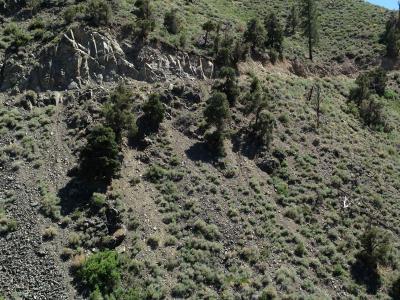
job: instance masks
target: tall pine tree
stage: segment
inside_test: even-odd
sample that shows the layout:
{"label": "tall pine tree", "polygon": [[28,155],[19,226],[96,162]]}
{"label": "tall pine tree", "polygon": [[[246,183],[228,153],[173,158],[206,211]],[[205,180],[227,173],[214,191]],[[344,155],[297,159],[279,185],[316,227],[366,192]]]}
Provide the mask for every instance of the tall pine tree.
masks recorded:
{"label": "tall pine tree", "polygon": [[286,25],[286,33],[289,35],[294,35],[299,24],[299,20],[298,9],[296,5],[293,5],[290,10],[289,13]]}
{"label": "tall pine tree", "polygon": [[283,55],[283,29],[277,17],[274,13],[271,13],[265,23],[267,32],[266,47],[272,50],[274,50],[279,54],[279,58],[282,59]]}
{"label": "tall pine tree", "polygon": [[394,12],[390,17],[386,23],[386,26],[385,31],[382,36],[382,40],[381,40],[386,46],[386,55],[389,57],[393,58],[397,58],[399,54],[400,48],[400,16],[397,16]]}
{"label": "tall pine tree", "polygon": [[318,31],[318,13],[316,0],[302,0],[302,8],[301,12],[302,20],[301,26],[302,24],[303,32],[304,36],[308,39],[308,44],[309,56],[310,60],[313,60],[313,48],[317,43],[319,38]]}

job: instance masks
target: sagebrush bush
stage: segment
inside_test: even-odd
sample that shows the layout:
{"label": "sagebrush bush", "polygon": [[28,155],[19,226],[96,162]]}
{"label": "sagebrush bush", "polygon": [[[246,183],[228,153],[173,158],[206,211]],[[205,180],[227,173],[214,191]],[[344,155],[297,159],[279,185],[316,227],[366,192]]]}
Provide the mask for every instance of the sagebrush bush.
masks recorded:
{"label": "sagebrush bush", "polygon": [[103,251],[90,255],[78,269],[76,273],[78,279],[82,282],[92,291],[99,290],[103,294],[107,294],[113,291],[113,290],[120,282],[121,275],[120,270],[120,260],[117,252],[113,251]]}

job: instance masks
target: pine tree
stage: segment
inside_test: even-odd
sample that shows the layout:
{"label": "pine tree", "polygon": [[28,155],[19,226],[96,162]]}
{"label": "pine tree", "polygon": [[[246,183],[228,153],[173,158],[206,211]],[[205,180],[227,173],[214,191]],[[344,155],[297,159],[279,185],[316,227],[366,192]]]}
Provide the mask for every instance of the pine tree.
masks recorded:
{"label": "pine tree", "polygon": [[164,25],[168,32],[172,34],[176,34],[180,32],[181,28],[181,22],[179,17],[178,17],[176,9],[173,9],[165,14],[164,19]]}
{"label": "pine tree", "polygon": [[134,5],[135,6],[135,10],[134,13],[138,19],[148,19],[146,20],[153,18],[153,11],[150,0],[137,0]]}
{"label": "pine tree", "polygon": [[83,176],[92,181],[108,181],[119,171],[121,164],[119,158],[119,151],[114,132],[111,128],[99,125],[91,131],[87,139],[87,144],[82,150],[80,156],[80,169]]}
{"label": "pine tree", "polygon": [[158,129],[160,125],[164,118],[165,112],[164,106],[163,105],[158,94],[152,94],[144,105],[143,108],[144,114],[144,118],[149,126],[153,129]]}
{"label": "pine tree", "polygon": [[396,58],[399,56],[400,44],[400,20],[400,16],[395,16],[397,15],[393,13],[386,23],[385,32],[383,33],[381,41],[386,45],[386,54],[387,56],[392,58]]}
{"label": "pine tree", "polygon": [[319,37],[318,34],[318,16],[317,5],[316,0],[302,0],[302,9],[301,13],[302,17],[302,22],[303,34],[307,37],[308,41],[308,45],[309,55],[310,60],[313,60],[313,48],[318,42]]}
{"label": "pine tree", "polygon": [[265,30],[263,25],[258,19],[254,18],[255,19],[252,19],[248,22],[247,29],[244,34],[244,41],[249,44],[250,44],[251,48],[253,51],[258,47],[262,47],[264,43],[265,39]]}
{"label": "pine tree", "polygon": [[207,102],[207,106],[204,112],[204,115],[208,126],[214,125],[218,130],[222,131],[225,125],[226,120],[230,117],[229,107],[229,103],[226,94],[220,92],[216,92],[209,98]]}
{"label": "pine tree", "polygon": [[268,107],[268,95],[264,92],[259,79],[255,76],[254,76],[251,83],[250,90],[246,97],[247,103],[247,112],[248,114],[253,113],[255,114],[255,120],[254,127],[257,127],[259,122],[260,116],[261,111]]}
{"label": "pine tree", "polygon": [[104,105],[103,110],[103,114],[105,118],[106,125],[111,128],[112,128],[116,136],[116,141],[121,142],[124,130],[128,131],[128,137],[133,137],[137,134],[136,118],[132,111],[132,108],[134,100],[132,92],[124,85],[121,83],[111,95],[109,101]]}
{"label": "pine tree", "polygon": [[227,98],[225,94],[220,92],[216,92],[209,98],[207,102],[207,106],[204,111],[204,116],[206,120],[208,127],[215,126],[215,130],[211,131],[210,130],[205,133],[204,137],[209,149],[214,153],[219,156],[225,155],[225,151],[223,142],[225,136],[224,129],[226,121],[230,116],[229,105]]}
{"label": "pine tree", "polygon": [[386,38],[386,54],[387,56],[392,58],[396,58],[399,56],[400,40],[400,36],[398,31],[395,27],[391,27],[387,33]]}
{"label": "pine tree", "polygon": [[296,33],[296,30],[299,24],[299,17],[298,10],[296,5],[293,5],[290,10],[289,13],[286,25],[286,32],[288,35],[292,35]]}
{"label": "pine tree", "polygon": [[240,91],[238,86],[238,82],[235,70],[233,68],[229,67],[223,67],[220,72],[220,74],[219,74],[221,78],[225,79],[225,81],[217,87],[218,90],[226,94],[228,102],[229,102],[230,106],[234,106],[236,102],[237,98],[240,94]]}
{"label": "pine tree", "polygon": [[276,123],[274,116],[268,111],[266,110],[262,110],[259,115],[259,121],[255,124],[254,128],[254,132],[256,136],[257,136],[261,143],[269,148],[270,145],[273,139],[273,131],[275,127]]}
{"label": "pine tree", "polygon": [[109,4],[109,3],[104,0],[90,0],[87,5],[87,16],[91,23],[95,26],[108,25],[110,22],[112,14],[112,10],[110,5]]}
{"label": "pine tree", "polygon": [[204,46],[207,46],[209,33],[215,30],[216,26],[214,22],[210,20],[203,24],[202,28],[206,33],[205,35]]}
{"label": "pine tree", "polygon": [[134,14],[136,15],[137,19],[136,25],[137,25],[139,37],[145,40],[147,39],[149,34],[154,30],[155,26],[155,22],[153,13],[153,9],[150,0],[137,0],[134,5],[135,5],[135,9]]}
{"label": "pine tree", "polygon": [[278,53],[280,58],[282,59],[283,53],[283,29],[278,19],[274,13],[271,13],[265,23],[267,32],[266,47],[275,51]]}

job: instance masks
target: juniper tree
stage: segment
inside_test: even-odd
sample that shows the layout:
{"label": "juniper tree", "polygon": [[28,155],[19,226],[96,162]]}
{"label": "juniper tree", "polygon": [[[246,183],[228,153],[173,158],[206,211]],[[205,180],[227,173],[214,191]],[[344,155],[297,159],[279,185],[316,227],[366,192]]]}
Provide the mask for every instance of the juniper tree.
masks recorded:
{"label": "juniper tree", "polygon": [[148,101],[144,104],[143,108],[144,114],[144,118],[148,125],[153,129],[158,129],[160,125],[164,118],[165,112],[164,106],[163,105],[158,94],[152,94],[151,96],[150,94]]}
{"label": "juniper tree", "polygon": [[393,58],[397,58],[399,54],[400,46],[400,16],[398,17],[394,12],[390,17],[386,23],[385,32],[383,33],[381,41],[386,45],[386,55],[389,57]]}
{"label": "juniper tree", "polygon": [[102,125],[98,125],[88,134],[87,143],[80,153],[80,169],[83,176],[92,181],[109,181],[119,170],[121,165],[119,157],[119,150],[114,131],[110,128]]}
{"label": "juniper tree", "polygon": [[86,13],[87,17],[91,23],[95,26],[108,25],[110,22],[112,13],[111,6],[104,0],[90,0],[87,5]]}
{"label": "juniper tree", "polygon": [[270,145],[273,139],[273,131],[276,124],[276,122],[274,116],[270,112],[266,110],[262,110],[259,114],[259,118],[258,122],[254,125],[254,132],[256,136],[257,136],[261,143],[269,148]]}
{"label": "juniper tree", "polygon": [[280,59],[282,59],[283,53],[283,29],[277,17],[274,13],[271,13],[268,17],[265,23],[267,34],[266,42],[265,43],[266,47],[272,50],[277,52],[279,55]]}
{"label": "juniper tree", "polygon": [[210,20],[203,24],[202,28],[206,33],[205,35],[204,46],[207,46],[208,41],[209,33],[215,30],[216,26],[214,22]]}
{"label": "juniper tree", "polygon": [[129,137],[133,137],[137,134],[136,118],[132,110],[134,100],[132,92],[124,85],[120,84],[111,95],[109,101],[104,105],[103,110],[103,114],[105,118],[106,125],[111,128],[112,128],[116,136],[116,141],[121,143],[122,136],[124,131],[127,131]]}
{"label": "juniper tree", "polygon": [[255,50],[255,48],[264,46],[263,45],[265,40],[265,30],[263,25],[258,19],[254,18],[249,21],[247,25],[247,29],[244,34],[244,41],[249,44],[252,50]]}
{"label": "juniper tree", "polygon": [[134,14],[136,15],[137,19],[136,26],[137,24],[139,38],[140,37],[144,40],[146,40],[150,32],[154,30],[155,26],[155,22],[153,14],[153,9],[150,0],[137,0],[134,5],[135,9]]}
{"label": "juniper tree", "polygon": [[388,262],[389,258],[390,251],[392,246],[391,241],[391,235],[386,231],[377,227],[371,227],[366,229],[360,239],[361,245],[361,251],[359,254],[359,258],[369,267],[374,270],[376,270],[378,265],[384,265]]}
{"label": "juniper tree", "polygon": [[319,38],[318,29],[318,15],[317,4],[316,0],[302,0],[302,8],[301,12],[302,20],[301,26],[302,24],[303,32],[304,36],[308,39],[308,46],[309,56],[310,60],[313,60],[313,50],[314,46],[318,43]]}
{"label": "juniper tree", "polygon": [[164,19],[164,25],[168,32],[172,34],[176,34],[180,32],[181,28],[181,24],[180,19],[177,15],[177,11],[174,9],[165,14]]}
{"label": "juniper tree", "polygon": [[287,34],[291,35],[295,34],[297,28],[299,24],[299,18],[298,9],[296,5],[293,5],[290,10],[289,13],[287,20],[286,26],[286,30],[285,30]]}
{"label": "juniper tree", "polygon": [[216,155],[223,156],[225,153],[223,143],[225,132],[224,134],[224,129],[226,122],[230,115],[229,104],[227,98],[225,94],[220,92],[216,92],[208,99],[206,107],[204,111],[204,116],[206,120],[208,127],[215,126],[216,130],[206,132],[204,137],[209,149],[213,151]]}
{"label": "juniper tree", "polygon": [[214,125],[217,129],[222,131],[225,126],[226,120],[230,117],[229,107],[229,103],[226,94],[220,92],[216,92],[208,99],[206,107],[204,111],[204,116],[206,120],[208,126]]}
{"label": "juniper tree", "polygon": [[228,102],[229,102],[230,106],[234,106],[236,102],[237,98],[240,94],[240,91],[238,86],[238,82],[235,70],[233,68],[229,67],[223,67],[218,75],[225,80],[224,82],[217,86],[217,89],[226,94]]}

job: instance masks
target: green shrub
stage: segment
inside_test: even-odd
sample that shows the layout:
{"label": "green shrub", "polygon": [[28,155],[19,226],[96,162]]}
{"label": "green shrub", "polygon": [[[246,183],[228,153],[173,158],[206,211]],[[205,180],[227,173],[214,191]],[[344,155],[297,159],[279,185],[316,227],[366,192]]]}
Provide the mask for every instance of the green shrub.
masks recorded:
{"label": "green shrub", "polygon": [[45,240],[49,240],[53,239],[57,236],[58,232],[56,227],[50,226],[52,227],[49,227],[44,230],[42,235]]}
{"label": "green shrub", "polygon": [[153,183],[159,183],[168,178],[169,174],[168,170],[167,170],[162,167],[158,165],[151,165],[149,169],[147,171],[145,175],[146,179]]}
{"label": "green shrub", "polygon": [[113,291],[113,290],[120,282],[121,277],[120,268],[120,261],[117,252],[113,251],[103,251],[91,255],[84,262],[82,266],[80,266],[76,273],[78,279],[82,282],[93,292],[99,290],[103,294],[107,294]]}
{"label": "green shrub", "polygon": [[32,36],[26,31],[20,27],[15,23],[10,23],[5,27],[4,31],[4,35],[11,36],[12,40],[11,44],[15,47],[18,48],[26,45],[30,41],[32,40]]}
{"label": "green shrub", "polygon": [[160,238],[158,236],[154,235],[148,238],[147,243],[152,249],[155,249],[159,247],[160,243]]}
{"label": "green shrub", "polygon": [[297,245],[294,252],[297,256],[302,257],[306,254],[306,249],[304,244],[301,240]]}
{"label": "green shrub", "polygon": [[278,299],[278,295],[276,289],[274,287],[270,286],[269,286],[263,290],[261,294],[259,299],[262,300],[273,300]]}

